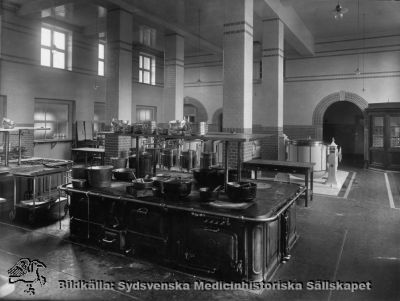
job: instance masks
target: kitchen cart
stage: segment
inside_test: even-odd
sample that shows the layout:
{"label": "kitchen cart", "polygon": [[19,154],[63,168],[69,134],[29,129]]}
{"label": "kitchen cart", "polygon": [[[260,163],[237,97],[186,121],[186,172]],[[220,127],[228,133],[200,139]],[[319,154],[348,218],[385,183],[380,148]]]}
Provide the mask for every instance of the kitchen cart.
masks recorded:
{"label": "kitchen cart", "polygon": [[9,214],[10,219],[14,220],[18,211],[25,212],[30,223],[34,223],[39,212],[60,220],[65,214],[68,209],[68,202],[67,197],[59,194],[57,187],[68,182],[69,168],[61,166],[49,167],[35,165],[33,166],[26,166],[13,168],[10,172],[12,173],[14,180],[14,204],[13,208]]}

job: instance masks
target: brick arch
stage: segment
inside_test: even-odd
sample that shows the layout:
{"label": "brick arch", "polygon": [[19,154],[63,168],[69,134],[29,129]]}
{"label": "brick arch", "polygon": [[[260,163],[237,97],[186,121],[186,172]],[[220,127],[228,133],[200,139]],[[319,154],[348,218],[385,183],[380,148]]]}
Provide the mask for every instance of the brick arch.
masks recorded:
{"label": "brick arch", "polygon": [[365,99],[354,93],[343,91],[330,94],[322,99],[318,104],[314,110],[313,114],[312,123],[316,130],[316,137],[318,140],[322,140],[323,120],[324,115],[329,106],[336,102],[341,101],[347,101],[352,103],[356,105],[363,112],[368,107],[368,103]]}
{"label": "brick arch", "polygon": [[194,106],[197,110],[197,118],[199,122],[203,121],[207,122],[208,120],[208,116],[207,111],[202,103],[198,100],[194,98],[186,96],[184,99],[184,105],[190,105]]}

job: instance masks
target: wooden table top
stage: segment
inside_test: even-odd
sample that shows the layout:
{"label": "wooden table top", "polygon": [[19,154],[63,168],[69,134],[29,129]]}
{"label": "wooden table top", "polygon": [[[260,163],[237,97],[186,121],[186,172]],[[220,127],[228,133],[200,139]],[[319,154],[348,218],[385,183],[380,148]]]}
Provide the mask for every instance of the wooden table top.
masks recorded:
{"label": "wooden table top", "polygon": [[73,148],[72,151],[90,152],[103,153],[105,152],[105,149],[103,148],[96,148],[84,147],[82,148]]}
{"label": "wooden table top", "polygon": [[244,167],[245,166],[261,166],[259,167],[266,166],[278,166],[293,167],[312,168],[316,164],[313,162],[301,162],[285,161],[273,160],[255,159],[247,161],[243,162]]}

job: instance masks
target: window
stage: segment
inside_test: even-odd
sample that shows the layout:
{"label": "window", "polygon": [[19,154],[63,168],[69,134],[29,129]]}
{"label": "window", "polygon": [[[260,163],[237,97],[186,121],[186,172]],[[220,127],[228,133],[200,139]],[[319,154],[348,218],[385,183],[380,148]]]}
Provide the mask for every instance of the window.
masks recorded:
{"label": "window", "polygon": [[72,113],[73,101],[66,101],[46,99],[35,99],[34,126],[40,128],[49,128],[46,130],[34,131],[34,140],[45,140],[49,139],[54,140],[72,139]]}
{"label": "window", "polygon": [[106,113],[105,103],[99,102],[94,102],[94,114],[93,125],[94,135],[96,136],[99,131],[103,131],[106,123],[105,119],[106,119],[105,113]]}
{"label": "window", "polygon": [[101,41],[98,45],[98,75],[100,76],[104,76],[105,72],[105,44],[102,42]]}
{"label": "window", "polygon": [[150,121],[156,121],[156,107],[148,106],[136,106],[136,118],[137,122]]}
{"label": "window", "polygon": [[41,65],[60,69],[66,69],[67,63],[67,48],[68,40],[69,36],[67,31],[60,29],[55,29],[49,26],[43,26],[41,29]]}
{"label": "window", "polygon": [[155,29],[151,28],[147,26],[142,25],[140,28],[140,43],[146,46],[150,47],[154,47],[155,45],[156,33]]}
{"label": "window", "polygon": [[142,83],[148,84],[155,85],[155,57],[150,55],[144,54],[140,54],[139,57],[139,82]]}

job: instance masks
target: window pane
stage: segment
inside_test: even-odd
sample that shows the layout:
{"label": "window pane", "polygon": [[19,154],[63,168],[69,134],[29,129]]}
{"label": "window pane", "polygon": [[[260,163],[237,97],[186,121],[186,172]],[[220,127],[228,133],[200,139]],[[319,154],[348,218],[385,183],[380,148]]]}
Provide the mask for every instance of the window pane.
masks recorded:
{"label": "window pane", "polygon": [[143,56],[139,56],[139,68],[143,68]]}
{"label": "window pane", "polygon": [[104,59],[104,44],[99,44],[98,54],[98,58],[100,59]]}
{"label": "window pane", "polygon": [[[34,133],[34,139],[45,139],[45,130],[35,130]],[[35,122],[34,125],[35,128],[45,128],[46,125],[45,122]]]}
{"label": "window pane", "polygon": [[41,45],[46,46],[51,46],[51,31],[49,29],[45,28],[41,28]]}
{"label": "window pane", "polygon": [[41,48],[41,64],[42,66],[46,66],[50,67],[51,63],[50,59],[51,55],[50,53],[51,53],[49,49]]}
{"label": "window pane", "polygon": [[150,72],[144,71],[146,72],[143,72],[144,77],[143,79],[143,83],[150,84]]}
{"label": "window pane", "polygon": [[56,68],[65,69],[65,56],[64,52],[61,52],[53,50],[53,67]]}
{"label": "window pane", "polygon": [[36,104],[35,102],[35,106],[34,111],[35,109],[34,116],[34,120],[37,121],[45,121],[46,104],[44,103],[37,102]]}
{"label": "window pane", "polygon": [[102,61],[98,61],[98,75],[103,76],[104,76],[104,62]]}
{"label": "window pane", "polygon": [[53,34],[53,42],[55,47],[62,50],[65,50],[65,34],[60,32],[54,31]]}
{"label": "window pane", "polygon": [[58,134],[59,134],[58,138],[64,139],[69,137],[67,137],[68,131],[68,122],[61,122],[59,123],[58,124]]}
{"label": "window pane", "polygon": [[144,64],[143,68],[147,70],[150,70],[150,58],[147,57],[143,57],[143,64]]}
{"label": "window pane", "polygon": [[139,71],[139,82],[142,83],[143,83],[143,72],[141,71]]}
{"label": "window pane", "polygon": [[47,106],[46,119],[48,121],[59,121],[59,122],[68,120],[68,105],[66,104],[50,104],[50,102]]}

